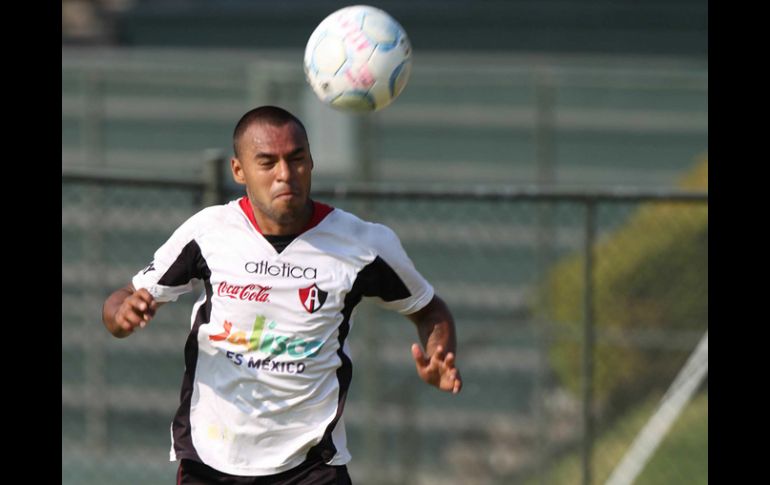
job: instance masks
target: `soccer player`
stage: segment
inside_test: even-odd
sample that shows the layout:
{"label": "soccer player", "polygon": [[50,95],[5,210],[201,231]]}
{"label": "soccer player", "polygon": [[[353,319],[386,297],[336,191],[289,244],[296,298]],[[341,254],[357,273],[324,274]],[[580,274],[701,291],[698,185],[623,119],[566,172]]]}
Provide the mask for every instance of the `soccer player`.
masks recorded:
{"label": "soccer player", "polygon": [[306,131],[300,120],[281,108],[266,105],[247,112],[238,122],[233,137],[232,174],[236,182],[245,186],[246,196],[223,205],[207,207],[184,222],[156,252],[150,265],[136,274],[130,284],[109,296],[103,307],[103,323],[114,336],[123,338],[146,326],[160,305],[192,290],[194,280],[202,282],[204,290],[192,308],[191,329],[184,349],[185,367],[179,406],[172,424],[171,460],[179,460],[178,482],[184,484],[232,483],[350,484],[346,463],[350,461],[342,415],[353,371],[347,339],[352,324],[351,313],[363,297],[374,297],[386,308],[402,313],[414,323],[423,346],[413,344],[411,350],[419,377],[437,389],[457,394],[463,384],[455,362],[456,342],[453,318],[447,307],[413,265],[392,229],[310,199],[312,160]]}

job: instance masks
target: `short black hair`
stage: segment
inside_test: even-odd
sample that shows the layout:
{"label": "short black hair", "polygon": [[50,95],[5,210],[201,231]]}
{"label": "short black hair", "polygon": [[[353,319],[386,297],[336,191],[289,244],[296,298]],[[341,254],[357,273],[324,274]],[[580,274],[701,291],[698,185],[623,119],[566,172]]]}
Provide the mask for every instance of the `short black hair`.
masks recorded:
{"label": "short black hair", "polygon": [[294,123],[299,127],[307,140],[307,132],[303,124],[298,118],[288,111],[276,106],[266,105],[252,109],[243,115],[236,125],[233,135],[233,148],[236,159],[238,156],[238,142],[250,125],[257,123],[266,123],[273,126],[282,126],[288,123]]}

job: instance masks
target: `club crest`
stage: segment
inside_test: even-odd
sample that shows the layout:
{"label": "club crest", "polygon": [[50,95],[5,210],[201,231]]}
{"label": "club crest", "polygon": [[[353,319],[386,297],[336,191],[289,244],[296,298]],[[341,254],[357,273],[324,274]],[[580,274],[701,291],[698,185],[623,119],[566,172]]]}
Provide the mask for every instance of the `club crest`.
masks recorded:
{"label": "club crest", "polygon": [[315,283],[307,288],[298,289],[300,301],[305,309],[310,313],[314,313],[321,308],[327,299],[328,293],[319,289]]}

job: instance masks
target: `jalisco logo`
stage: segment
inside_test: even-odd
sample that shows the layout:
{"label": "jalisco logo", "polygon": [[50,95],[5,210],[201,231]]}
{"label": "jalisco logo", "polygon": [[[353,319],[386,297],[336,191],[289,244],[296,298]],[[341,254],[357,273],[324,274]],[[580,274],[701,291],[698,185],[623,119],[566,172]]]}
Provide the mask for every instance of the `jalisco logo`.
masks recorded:
{"label": "jalisco logo", "polygon": [[252,261],[245,263],[245,269],[248,273],[260,275],[266,275],[276,277],[300,279],[309,279],[313,280],[317,278],[317,268],[310,267],[304,268],[300,266],[295,266],[289,263],[276,264],[272,264],[266,261],[253,262]]}
{"label": "jalisco logo", "polygon": [[[268,353],[272,356],[277,356],[286,353],[291,357],[306,358],[313,358],[320,352],[323,342],[319,340],[303,339],[293,339],[289,336],[275,334],[268,332],[263,332],[266,320],[265,316],[257,316],[249,336],[243,331],[232,332],[232,322],[224,321],[224,333],[208,336],[211,341],[225,341],[244,347],[249,351],[257,351]],[[270,330],[274,330],[278,324],[273,320],[266,326]]]}
{"label": "jalisco logo", "polygon": [[222,281],[217,288],[217,292],[218,296],[237,300],[261,302],[269,302],[269,291],[273,288],[270,286],[264,286],[256,284],[240,285],[236,285],[228,284],[227,281]]}

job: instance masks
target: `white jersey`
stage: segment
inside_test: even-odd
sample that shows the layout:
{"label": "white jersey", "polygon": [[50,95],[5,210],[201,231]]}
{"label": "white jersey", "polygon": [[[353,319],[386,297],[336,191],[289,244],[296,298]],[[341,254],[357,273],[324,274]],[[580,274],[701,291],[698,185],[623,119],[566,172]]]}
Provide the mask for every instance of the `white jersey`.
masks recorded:
{"label": "white jersey", "polygon": [[158,302],[174,301],[182,294],[192,290],[194,280],[201,280],[204,290],[193,307],[190,332],[185,347],[185,371],[179,407],[172,424],[171,461],[184,458],[196,460],[225,473],[244,476],[270,475],[288,470],[311,458],[338,466],[350,461],[342,414],[353,371],[347,340],[352,323],[351,312],[363,296],[374,297],[385,307],[407,315],[421,309],[434,297],[433,288],[415,269],[394,232],[383,225],[366,222],[346,212],[315,202],[313,218],[307,228],[280,253],[262,236],[247,198],[203,210],[186,221],[155,254],[153,262],[132,279],[135,289],[146,288]]}

